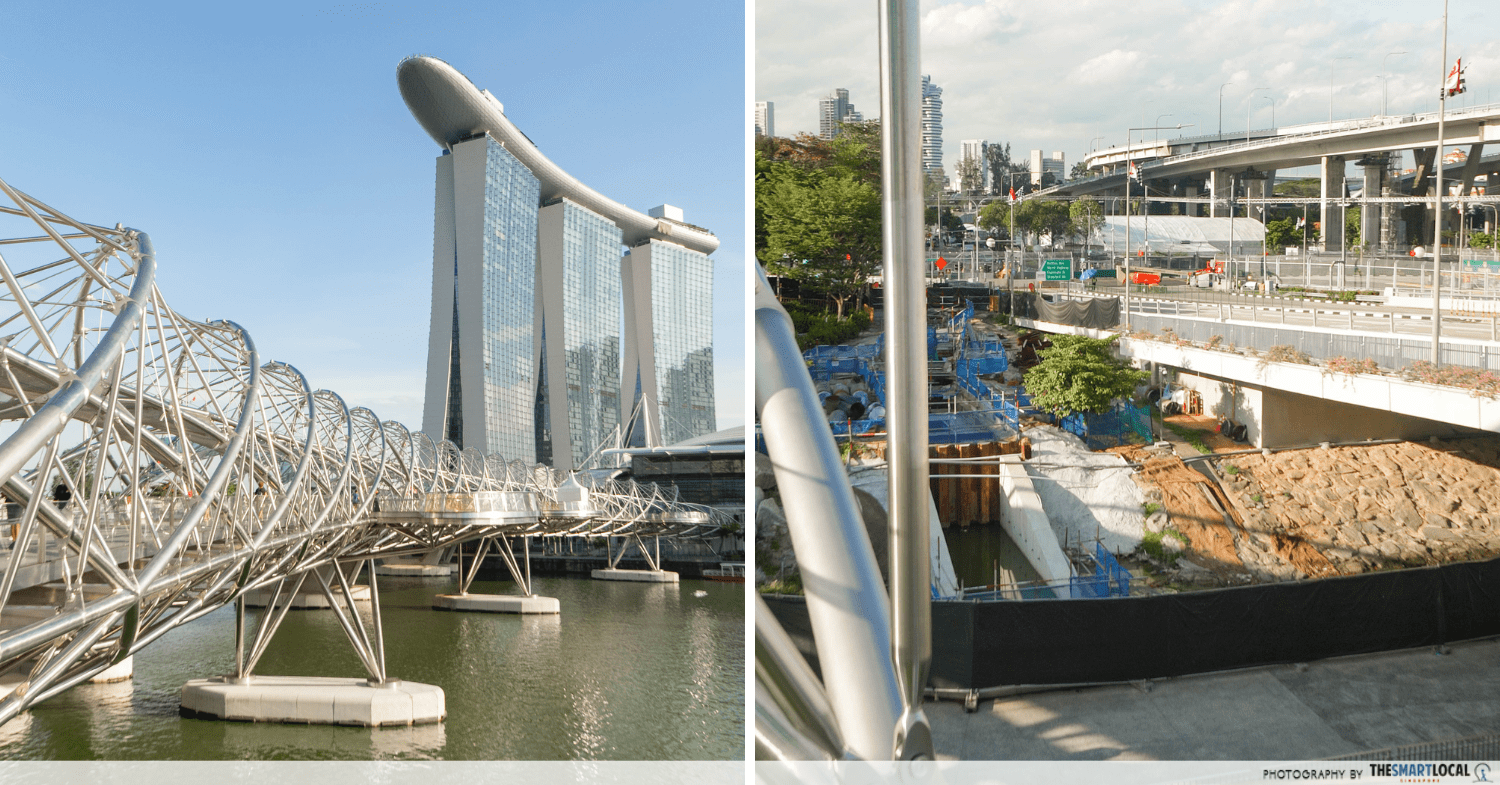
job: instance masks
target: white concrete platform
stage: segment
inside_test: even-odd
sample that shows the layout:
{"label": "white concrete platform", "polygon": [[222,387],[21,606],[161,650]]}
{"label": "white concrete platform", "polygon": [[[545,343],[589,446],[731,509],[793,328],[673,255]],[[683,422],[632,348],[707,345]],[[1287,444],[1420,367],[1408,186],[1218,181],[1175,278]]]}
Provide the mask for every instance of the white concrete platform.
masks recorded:
{"label": "white concrete platform", "polygon": [[412,682],[393,681],[385,685],[372,686],[365,679],[315,677],[252,676],[247,683],[233,684],[222,677],[189,681],[181,690],[180,711],[184,716],[235,721],[364,726],[403,726],[440,722],[446,717],[445,693],[440,687]]}
{"label": "white concrete platform", "polygon": [[[292,610],[325,609],[330,607],[326,598],[318,588],[309,590],[305,585],[292,601]],[[265,607],[271,600],[273,592],[269,590],[257,590],[246,593],[245,598],[247,607]],[[371,602],[369,585],[355,585],[350,587],[350,593],[357,603]],[[341,594],[335,587],[335,596],[339,597],[340,606],[344,604]]]}
{"label": "white concrete platform", "polygon": [[428,564],[412,561],[395,561],[376,565],[376,574],[380,576],[409,577],[447,577],[452,575],[455,569],[453,565],[437,564]]}
{"label": "white concrete platform", "polygon": [[675,571],[661,571],[614,569],[597,569],[592,571],[591,575],[593,579],[602,580],[659,583],[679,583],[679,577]]}
{"label": "white concrete platform", "polygon": [[556,598],[537,596],[468,594],[462,595],[448,594],[434,596],[433,609],[463,612],[478,612],[528,614],[560,614],[560,604]]}
{"label": "white concrete platform", "polygon": [[109,683],[130,680],[133,676],[133,656],[126,658],[119,663],[108,668],[90,679],[90,683]]}

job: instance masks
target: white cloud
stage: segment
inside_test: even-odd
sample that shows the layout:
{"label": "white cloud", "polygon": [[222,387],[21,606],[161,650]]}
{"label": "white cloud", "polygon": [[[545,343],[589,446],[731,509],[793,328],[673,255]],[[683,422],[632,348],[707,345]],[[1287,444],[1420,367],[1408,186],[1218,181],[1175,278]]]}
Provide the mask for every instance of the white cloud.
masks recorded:
{"label": "white cloud", "polygon": [[1137,79],[1138,65],[1144,60],[1140,52],[1116,49],[1086,61],[1073,69],[1071,75],[1073,83],[1090,84],[1104,84]]}
{"label": "white cloud", "polygon": [[[944,156],[951,169],[963,138],[1011,142],[1013,155],[1037,148],[1064,151],[1071,166],[1092,144],[1122,144],[1127,128],[1161,123],[1192,125],[1191,134],[1236,130],[1246,124],[1269,125],[1272,98],[1277,125],[1317,122],[1334,117],[1363,117],[1380,111],[1383,63],[1389,69],[1388,104],[1392,113],[1434,110],[1442,30],[1431,12],[1401,0],[1380,0],[1356,4],[1311,0],[1157,0],[1042,3],[1013,0],[923,1],[922,70],[944,89]],[[876,6],[864,0],[756,0],[756,100],[776,101],[777,132],[816,131],[817,98],[843,86],[867,118],[879,114]],[[1470,64],[1468,106],[1490,101],[1491,83],[1500,78],[1500,33],[1484,19],[1493,11],[1489,2],[1457,0],[1450,19],[1449,60],[1462,54]]]}

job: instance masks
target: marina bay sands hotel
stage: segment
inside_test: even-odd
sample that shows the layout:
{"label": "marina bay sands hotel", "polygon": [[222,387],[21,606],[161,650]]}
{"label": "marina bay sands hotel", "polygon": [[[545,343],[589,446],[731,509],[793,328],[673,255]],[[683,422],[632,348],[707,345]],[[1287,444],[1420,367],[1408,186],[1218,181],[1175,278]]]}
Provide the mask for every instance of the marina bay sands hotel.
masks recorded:
{"label": "marina bay sands hotel", "polygon": [[555,165],[506,117],[501,102],[440,59],[409,57],[398,65],[398,87],[411,113],[443,150],[437,159],[431,324],[422,431],[435,440],[571,471],[624,429],[626,446],[662,446],[715,431],[712,337],[712,253],[720,243],[711,232],[684,222],[681,210],[665,204],[644,214],[601,195]]}

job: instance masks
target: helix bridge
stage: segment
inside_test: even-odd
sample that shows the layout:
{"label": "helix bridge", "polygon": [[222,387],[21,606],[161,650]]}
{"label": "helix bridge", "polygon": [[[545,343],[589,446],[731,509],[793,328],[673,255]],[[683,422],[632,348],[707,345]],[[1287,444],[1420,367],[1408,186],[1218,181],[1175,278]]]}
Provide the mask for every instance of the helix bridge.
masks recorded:
{"label": "helix bridge", "polygon": [[[730,520],[716,509],[677,501],[674,490],[586,473],[572,475],[431,439],[326,390],[317,390],[289,363],[262,360],[248,332],[232,321],[195,321],[173,311],[158,288],[156,255],[146,232],[83,223],[0,181],[0,471],[9,531],[0,530],[0,686],[0,722],[123,661],[171,630],[232,603],[236,607],[234,678],[247,679],[300,589],[323,593],[374,684],[387,680],[374,561],[469,545],[473,568],[459,574],[460,592],[466,592],[485,553],[500,554],[523,594],[531,595],[529,563],[523,568],[510,539],[521,538],[529,561],[529,538],[608,537],[630,541],[659,570],[660,538],[707,538]],[[371,601],[370,624],[355,611],[351,583],[367,568]],[[246,594],[271,597],[259,610],[247,608]],[[646,538],[657,538],[653,559]]]}

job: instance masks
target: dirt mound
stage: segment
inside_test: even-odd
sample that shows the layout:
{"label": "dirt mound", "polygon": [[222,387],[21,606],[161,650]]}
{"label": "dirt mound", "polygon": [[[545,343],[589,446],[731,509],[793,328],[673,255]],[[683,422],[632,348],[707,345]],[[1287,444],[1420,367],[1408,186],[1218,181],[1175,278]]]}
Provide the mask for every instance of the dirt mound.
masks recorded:
{"label": "dirt mound", "polygon": [[1178,457],[1149,458],[1142,466],[1136,481],[1145,487],[1156,489],[1172,526],[1189,539],[1183,556],[1193,564],[1206,568],[1221,580],[1231,580],[1244,574],[1244,566],[1239,557],[1235,542],[1238,525],[1234,511],[1215,485],[1203,474],[1185,465]]}
{"label": "dirt mound", "polygon": [[1485,558],[1500,552],[1500,462],[1500,440],[1483,437],[1422,445],[1409,442],[1245,455],[1221,459],[1218,467],[1228,496],[1241,512],[1252,553],[1241,552],[1247,564],[1273,568],[1279,560],[1313,577]]}

